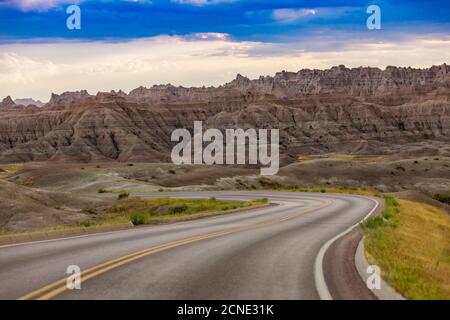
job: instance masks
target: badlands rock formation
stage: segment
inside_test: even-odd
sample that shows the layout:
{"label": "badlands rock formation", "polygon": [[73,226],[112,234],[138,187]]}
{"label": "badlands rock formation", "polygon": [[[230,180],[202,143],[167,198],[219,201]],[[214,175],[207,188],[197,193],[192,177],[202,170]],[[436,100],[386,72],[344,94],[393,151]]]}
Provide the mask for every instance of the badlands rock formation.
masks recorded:
{"label": "badlands rock formation", "polygon": [[188,88],[169,85],[160,85],[149,88],[140,87],[127,94],[123,92],[101,92],[93,96],[85,91],[52,94],[51,100],[43,107],[18,107],[9,97],[0,102],[0,162],[13,162],[49,160],[73,160],[82,161],[105,160],[134,161],[170,161],[170,149],[175,144],[170,141],[171,132],[176,128],[192,128],[194,120],[203,120],[204,127],[227,128],[280,128],[282,160],[287,161],[295,159],[298,154],[336,151],[360,153],[377,153],[381,146],[429,139],[450,141],[450,67],[444,64],[426,69],[388,67],[384,70],[376,68],[349,68],[339,66],[326,70],[302,70],[296,73],[283,71],[272,77],[268,76],[253,80],[239,75],[231,82],[219,87]]}

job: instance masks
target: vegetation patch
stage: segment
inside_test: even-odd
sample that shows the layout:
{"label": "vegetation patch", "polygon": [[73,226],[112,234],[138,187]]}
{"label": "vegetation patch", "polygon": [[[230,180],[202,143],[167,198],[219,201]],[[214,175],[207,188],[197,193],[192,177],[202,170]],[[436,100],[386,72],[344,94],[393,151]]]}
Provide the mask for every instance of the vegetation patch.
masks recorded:
{"label": "vegetation patch", "polygon": [[346,161],[352,161],[362,163],[373,163],[382,161],[387,159],[385,156],[369,155],[358,155],[346,154],[332,153],[330,154],[325,154],[307,155],[303,155],[298,158],[299,161],[302,162],[321,159],[331,160]]}
{"label": "vegetation patch", "polygon": [[94,224],[126,223],[130,221],[135,225],[165,223],[198,218],[210,215],[222,214],[235,209],[267,204],[269,199],[265,198],[252,201],[243,202],[233,201],[223,201],[212,197],[208,199],[186,199],[164,198],[149,199],[137,198],[123,198],[117,205],[100,208],[96,208],[96,210],[84,210],[84,212],[90,214],[89,220]]}
{"label": "vegetation patch", "polygon": [[385,197],[385,209],[381,216],[371,218],[362,223],[362,228],[365,235],[365,245],[369,263],[381,266],[383,278],[399,292],[409,299],[450,299],[450,218],[448,214],[430,205],[406,200],[397,200],[392,197]]}
{"label": "vegetation patch", "polygon": [[443,203],[450,205],[450,194],[434,194],[432,198]]}
{"label": "vegetation patch", "polygon": [[99,188],[97,191],[97,193],[101,194],[108,193],[112,193],[112,191],[102,188]]}
{"label": "vegetation patch", "polygon": [[9,176],[22,169],[23,168],[23,164],[2,164],[4,165],[0,165],[0,179],[3,179]]}
{"label": "vegetation patch", "polygon": [[130,194],[128,194],[130,193],[126,191],[123,191],[119,192],[118,196],[118,200],[120,200],[128,198]]}

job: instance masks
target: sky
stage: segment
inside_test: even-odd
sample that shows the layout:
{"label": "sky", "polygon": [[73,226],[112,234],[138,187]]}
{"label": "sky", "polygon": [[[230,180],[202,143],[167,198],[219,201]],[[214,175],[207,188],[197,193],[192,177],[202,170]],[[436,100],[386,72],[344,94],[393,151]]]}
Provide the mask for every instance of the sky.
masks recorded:
{"label": "sky", "polygon": [[[102,91],[119,90],[129,91],[137,87],[168,83],[186,86],[220,85],[230,81],[239,73],[255,79],[261,75],[272,75],[281,70],[296,71],[306,68],[322,69],[341,64],[351,67],[368,66],[384,68],[389,65],[423,67],[450,62],[450,1],[388,0],[379,1],[321,0],[307,1],[293,0],[82,0],[0,0],[0,98],[10,95],[14,98],[31,98],[48,101],[52,92],[57,93],[86,89],[92,94]],[[74,3],[80,7],[81,29],[68,30],[66,20],[72,15],[65,10]],[[370,5],[378,5],[381,13],[381,29],[369,30],[365,22],[372,15],[366,11]]]}

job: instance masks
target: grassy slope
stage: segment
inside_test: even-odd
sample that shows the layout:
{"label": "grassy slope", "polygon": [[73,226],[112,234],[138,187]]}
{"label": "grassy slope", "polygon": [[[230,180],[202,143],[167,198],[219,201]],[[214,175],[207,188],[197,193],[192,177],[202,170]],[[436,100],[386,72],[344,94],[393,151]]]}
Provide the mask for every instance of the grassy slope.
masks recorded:
{"label": "grassy slope", "polygon": [[151,223],[167,223],[191,219],[200,218],[211,214],[226,213],[231,210],[266,204],[268,199],[261,199],[243,202],[237,201],[222,201],[214,198],[206,199],[185,199],[163,198],[151,199],[132,198],[121,200],[117,205],[110,207],[106,207],[93,210],[86,210],[90,214],[90,218],[84,225],[119,223],[131,221],[135,225]]}
{"label": "grassy slope", "polygon": [[425,204],[404,200],[394,200],[388,197],[386,203],[386,209],[383,214],[384,218],[372,218],[363,225],[365,236],[366,251],[371,264],[375,264],[381,267],[384,279],[399,292],[409,299],[450,299],[450,216],[436,208]]}

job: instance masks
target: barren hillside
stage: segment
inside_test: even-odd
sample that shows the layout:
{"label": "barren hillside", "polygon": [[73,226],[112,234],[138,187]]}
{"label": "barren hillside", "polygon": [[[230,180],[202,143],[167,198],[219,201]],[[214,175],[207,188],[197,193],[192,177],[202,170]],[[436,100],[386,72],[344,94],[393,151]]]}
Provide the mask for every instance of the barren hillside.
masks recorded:
{"label": "barren hillside", "polygon": [[107,160],[156,162],[169,160],[170,151],[173,144],[170,140],[171,132],[176,128],[192,128],[195,120],[204,120],[204,127],[227,128],[280,128],[282,161],[292,162],[298,155],[334,151],[365,154],[388,152],[389,146],[424,140],[449,141],[450,129],[450,67],[444,64],[426,69],[418,69],[389,67],[384,70],[373,68],[359,68],[349,69],[343,66],[334,67],[328,70],[302,70],[296,73],[281,72],[272,77],[266,76],[252,81],[240,75],[231,82],[220,87],[198,88],[175,87],[170,85],[137,88],[128,94],[121,91],[91,95],[85,91],[69,92],[59,95],[53,94],[49,103],[42,108],[18,106],[8,96],[0,105],[0,162],[13,162],[49,160],[63,160],[88,161]]}

